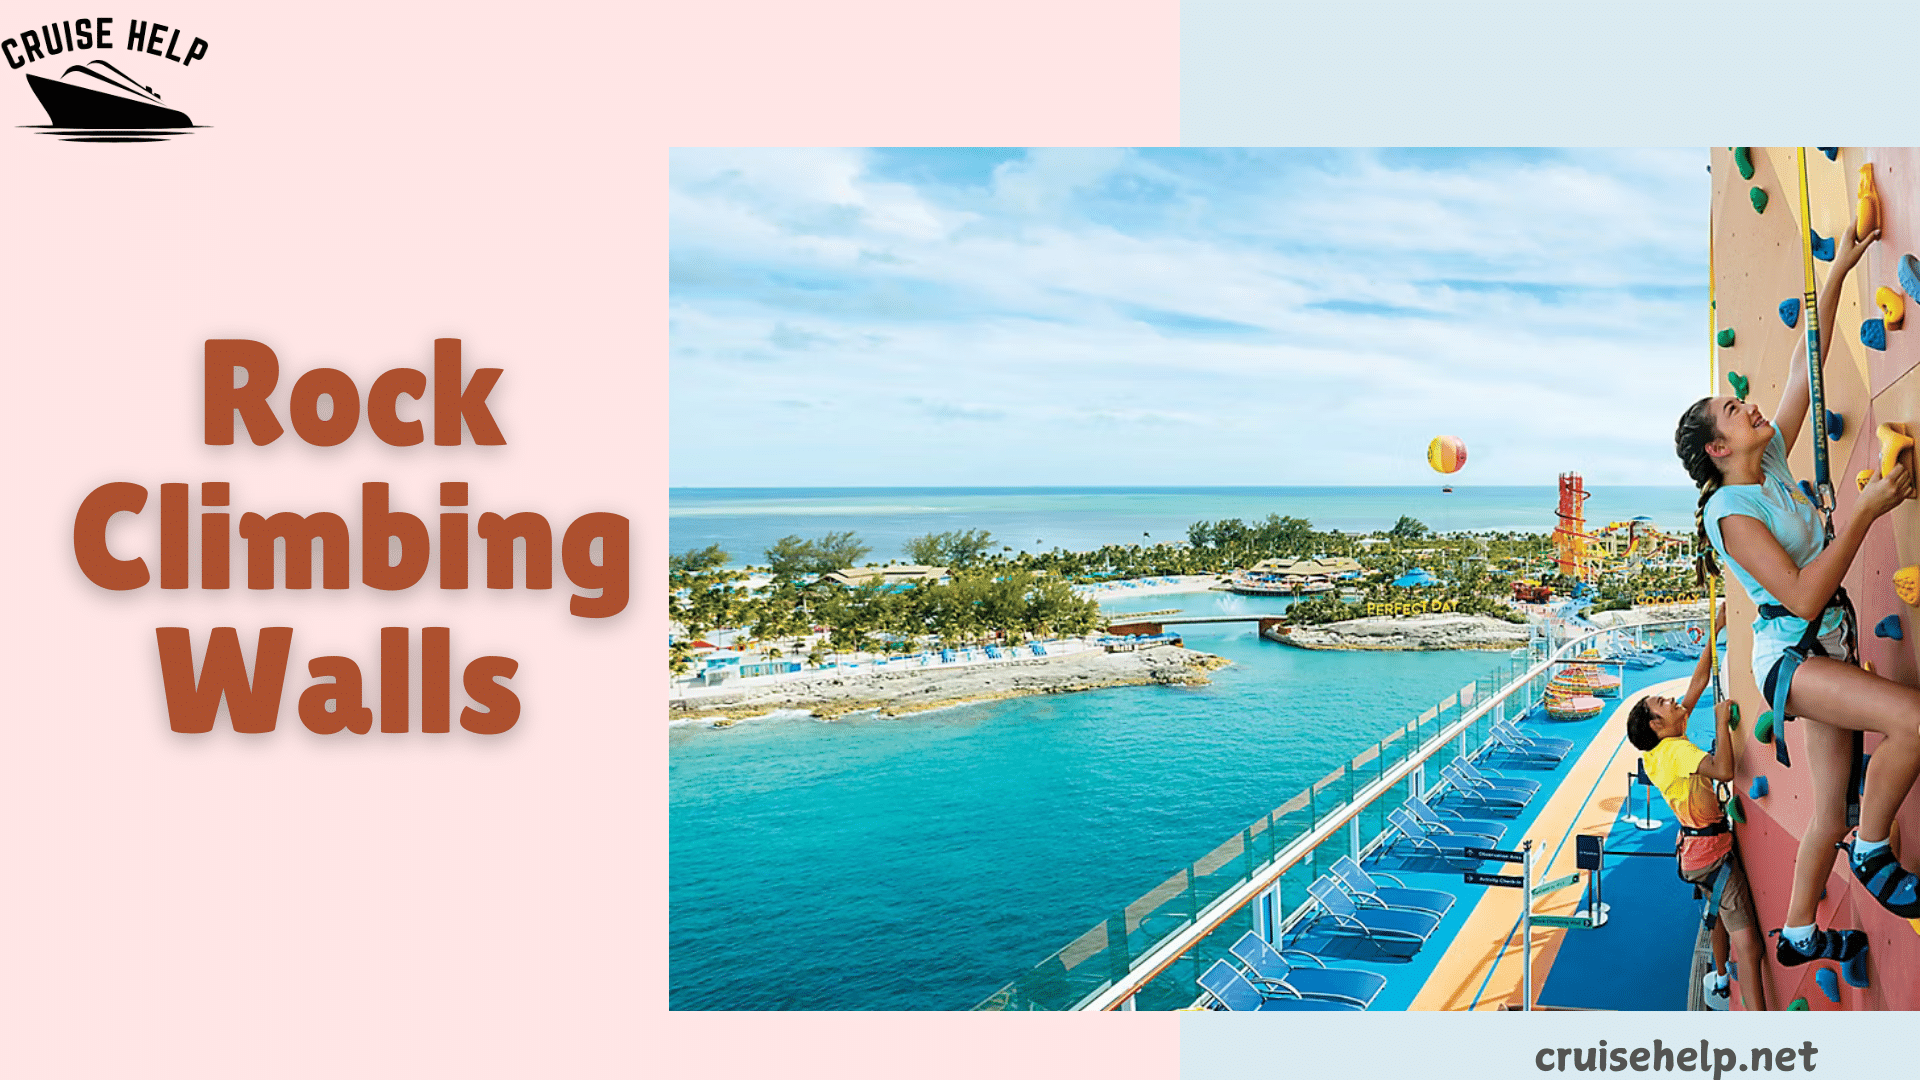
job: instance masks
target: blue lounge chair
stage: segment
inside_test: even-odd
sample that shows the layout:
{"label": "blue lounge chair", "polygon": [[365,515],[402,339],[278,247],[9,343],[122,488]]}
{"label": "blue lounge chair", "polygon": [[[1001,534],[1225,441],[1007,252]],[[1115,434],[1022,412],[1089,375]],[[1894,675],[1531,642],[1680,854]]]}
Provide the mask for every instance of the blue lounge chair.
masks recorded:
{"label": "blue lounge chair", "polygon": [[1457,771],[1477,784],[1493,788],[1510,790],[1528,800],[1541,789],[1541,783],[1537,781],[1508,777],[1494,769],[1481,769],[1465,758],[1458,758],[1452,763]]}
{"label": "blue lounge chair", "polygon": [[[1247,966],[1250,980],[1260,988],[1281,988],[1308,999],[1319,998],[1350,1003],[1360,1009],[1367,1009],[1388,980],[1377,973],[1351,969],[1328,968],[1318,957],[1302,952],[1283,953],[1250,930],[1230,948],[1230,952]],[[1287,959],[1289,955],[1313,963],[1313,967],[1297,967]]]}
{"label": "blue lounge chair", "polygon": [[1458,767],[1462,758],[1441,767],[1441,774],[1448,786],[1436,799],[1442,797],[1453,799],[1482,810],[1517,814],[1530,800],[1528,796],[1506,788],[1497,788],[1474,779]]}
{"label": "blue lounge chair", "polygon": [[1390,843],[1389,850],[1399,847],[1403,843],[1415,852],[1422,855],[1477,865],[1482,861],[1465,854],[1468,848],[1483,848],[1488,846],[1481,838],[1449,834],[1437,834],[1428,829],[1405,808],[1401,807],[1388,812],[1387,821],[1400,833],[1400,837]]}
{"label": "blue lounge chair", "polygon": [[1485,846],[1494,846],[1503,838],[1505,830],[1504,823],[1483,819],[1469,819],[1451,810],[1437,810],[1417,797],[1410,797],[1402,805],[1432,833],[1454,835],[1485,841]]}
{"label": "blue lounge chair", "polygon": [[1574,740],[1555,736],[1524,732],[1512,720],[1495,720],[1490,729],[1498,737],[1503,733],[1519,743],[1539,753],[1554,755],[1556,762],[1575,747]]}
{"label": "blue lounge chair", "polygon": [[1324,998],[1305,998],[1278,988],[1273,992],[1265,992],[1247,979],[1227,959],[1220,959],[1198,978],[1199,985],[1226,1011],[1358,1011],[1358,1007],[1346,1002]]}
{"label": "blue lounge chair", "polygon": [[1515,730],[1496,724],[1489,728],[1489,741],[1481,752],[1488,757],[1496,756],[1522,767],[1551,768],[1559,763],[1566,755],[1568,748],[1555,748],[1542,745],[1528,739]]}
{"label": "blue lounge chair", "polygon": [[1440,917],[1428,911],[1409,908],[1361,909],[1332,879],[1323,877],[1309,884],[1308,891],[1321,908],[1308,925],[1319,928],[1324,921],[1334,933],[1363,937],[1376,944],[1412,945],[1415,951],[1426,942],[1440,922]]}
{"label": "blue lounge chair", "polygon": [[1343,886],[1361,907],[1410,908],[1429,911],[1443,917],[1456,901],[1456,897],[1442,890],[1410,888],[1394,875],[1383,873],[1370,874],[1349,856],[1343,856],[1332,865],[1330,872],[1336,881]]}

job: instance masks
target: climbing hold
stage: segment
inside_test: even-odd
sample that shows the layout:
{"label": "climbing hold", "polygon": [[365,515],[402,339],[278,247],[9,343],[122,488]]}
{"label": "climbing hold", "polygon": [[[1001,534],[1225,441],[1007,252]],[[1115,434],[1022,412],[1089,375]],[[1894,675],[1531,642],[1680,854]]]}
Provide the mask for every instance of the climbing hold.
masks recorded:
{"label": "climbing hold", "polygon": [[1867,971],[1867,960],[1870,950],[1863,950],[1851,959],[1842,963],[1840,970],[1842,976],[1850,986],[1857,988],[1869,988],[1870,983]]}
{"label": "climbing hold", "polygon": [[1787,1008],[1787,1011],[1810,1011],[1810,1007],[1806,998],[1802,997],[1793,1000]]}
{"label": "climbing hold", "polygon": [[1734,147],[1733,152],[1733,158],[1742,178],[1746,180],[1751,180],[1755,171],[1750,147]]}
{"label": "climbing hold", "polygon": [[1789,328],[1797,328],[1801,304],[1800,298],[1793,297],[1781,302],[1778,309],[1781,320]]}
{"label": "climbing hold", "polygon": [[1920,934],[1920,919],[1910,919],[1908,922],[1916,934]]}
{"label": "climbing hold", "polygon": [[1731,822],[1738,824],[1746,824],[1746,818],[1737,794],[1730,794],[1725,805],[1726,815]]}
{"label": "climbing hold", "polygon": [[1729,727],[1733,730],[1737,730],[1740,722],[1740,708],[1737,701],[1729,701]]}
{"label": "climbing hold", "polygon": [[1899,640],[1904,640],[1903,628],[1898,614],[1890,614],[1881,620],[1875,625],[1874,632],[1877,637]]}
{"label": "climbing hold", "polygon": [[1809,501],[1818,503],[1818,498],[1811,482],[1802,478],[1799,482],[1800,489],[1805,494]]}
{"label": "climbing hold", "polygon": [[1818,149],[1831,161],[1836,160],[1839,149],[1838,147],[1819,147]]}
{"label": "climbing hold", "polygon": [[1828,409],[1826,413],[1828,438],[1833,441],[1838,441],[1844,436],[1844,417],[1840,414]]}
{"label": "climbing hold", "polygon": [[1769,200],[1767,193],[1761,188],[1756,186],[1750,189],[1750,201],[1756,213],[1764,213]]}
{"label": "climbing hold", "polygon": [[1920,565],[1904,566],[1894,574],[1893,582],[1896,594],[1909,607],[1920,606]]}
{"label": "climbing hold", "polygon": [[1756,741],[1767,744],[1772,744],[1774,735],[1774,714],[1770,709],[1762,713],[1755,723],[1753,730],[1753,734]]}
{"label": "climbing hold", "polygon": [[1738,399],[1744,401],[1749,390],[1749,380],[1739,373],[1730,371],[1727,375],[1727,380]]}
{"label": "climbing hold", "polygon": [[1861,490],[1874,478],[1874,470],[1870,468],[1859,471],[1856,478],[1857,488]]}
{"label": "climbing hold", "polygon": [[1833,969],[1822,967],[1815,972],[1815,981],[1817,986],[1830,1002],[1839,1003],[1838,979],[1837,974]]}
{"label": "climbing hold", "polygon": [[1717,344],[1722,348],[1729,348],[1734,345],[1736,338],[1735,330],[1732,328],[1724,328],[1719,331],[1716,337]]}
{"label": "climbing hold", "polygon": [[1816,231],[1809,229],[1813,257],[1818,260],[1831,262],[1835,255],[1835,246],[1834,239],[1830,237],[1823,238]]}
{"label": "climbing hold", "polygon": [[1914,446],[1914,441],[1904,423],[1882,422],[1876,431],[1881,448],[1880,476],[1885,477],[1904,459],[1911,469],[1913,461],[1911,456]]}
{"label": "climbing hold", "polygon": [[1884,321],[1876,318],[1863,321],[1860,331],[1860,339],[1863,345],[1876,350],[1884,351],[1886,344],[1886,327]]}
{"label": "climbing hold", "polygon": [[1749,792],[1749,798],[1758,799],[1765,797],[1768,793],[1768,782],[1766,777],[1762,775],[1753,777]]}
{"label": "climbing hold", "polygon": [[1858,175],[1856,214],[1856,237],[1864,237],[1879,227],[1880,222],[1878,193],[1874,183],[1871,162],[1859,166]]}
{"label": "climbing hold", "polygon": [[1887,330],[1899,329],[1903,320],[1904,312],[1904,304],[1899,292],[1884,285],[1875,290],[1875,303],[1881,309],[1885,326]]}
{"label": "climbing hold", "polygon": [[1911,254],[1903,254],[1896,263],[1896,276],[1901,287],[1908,296],[1920,297],[1920,260]]}

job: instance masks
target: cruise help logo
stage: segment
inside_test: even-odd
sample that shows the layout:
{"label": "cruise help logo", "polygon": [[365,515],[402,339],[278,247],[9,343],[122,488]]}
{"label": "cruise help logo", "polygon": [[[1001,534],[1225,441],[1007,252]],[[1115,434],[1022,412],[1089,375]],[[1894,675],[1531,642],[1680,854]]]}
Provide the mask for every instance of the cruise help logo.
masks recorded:
{"label": "cruise help logo", "polygon": [[0,41],[0,52],[10,69],[39,68],[24,72],[27,84],[47,115],[48,124],[21,126],[68,141],[132,143],[161,141],[200,128],[184,111],[167,102],[144,75],[170,62],[184,69],[207,56],[209,41],[156,21],[91,17],[59,21],[23,30]]}

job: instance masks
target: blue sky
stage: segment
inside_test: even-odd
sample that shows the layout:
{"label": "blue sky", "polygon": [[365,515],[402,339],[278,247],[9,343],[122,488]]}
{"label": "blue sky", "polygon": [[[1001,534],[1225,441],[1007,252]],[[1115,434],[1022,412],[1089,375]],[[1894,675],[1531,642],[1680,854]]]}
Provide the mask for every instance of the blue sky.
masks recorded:
{"label": "blue sky", "polygon": [[1605,484],[1685,484],[1670,442],[1678,412],[1705,391],[1708,347],[1706,150],[1255,150],[1181,148],[1144,150],[675,150],[670,161],[670,478],[674,486],[1314,484],[1427,484],[1426,444],[1436,434],[1460,435],[1470,448],[1460,484],[1548,484],[1563,469]]}

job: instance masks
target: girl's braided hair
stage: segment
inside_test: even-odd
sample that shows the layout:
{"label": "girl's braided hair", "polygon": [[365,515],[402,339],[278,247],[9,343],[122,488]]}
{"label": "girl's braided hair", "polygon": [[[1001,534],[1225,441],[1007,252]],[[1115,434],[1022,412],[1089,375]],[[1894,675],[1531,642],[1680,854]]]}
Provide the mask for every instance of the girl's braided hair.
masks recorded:
{"label": "girl's braided hair", "polygon": [[1712,398],[1702,398],[1682,414],[1675,432],[1675,451],[1691,479],[1695,482],[1700,492],[1695,516],[1698,554],[1696,558],[1696,582],[1703,587],[1710,576],[1718,577],[1720,573],[1704,523],[1704,508],[1710,498],[1723,484],[1723,477],[1717,462],[1707,453],[1707,446],[1719,437],[1711,406]]}

